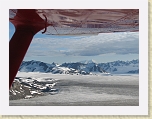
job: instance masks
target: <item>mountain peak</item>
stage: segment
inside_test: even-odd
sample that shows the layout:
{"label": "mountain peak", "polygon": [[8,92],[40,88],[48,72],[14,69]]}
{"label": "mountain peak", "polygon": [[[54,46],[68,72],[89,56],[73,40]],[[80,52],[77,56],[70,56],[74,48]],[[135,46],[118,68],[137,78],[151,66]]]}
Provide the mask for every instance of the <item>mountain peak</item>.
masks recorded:
{"label": "mountain peak", "polygon": [[93,59],[89,60],[85,60],[79,62],[81,63],[86,64],[94,63],[98,63],[94,60]]}

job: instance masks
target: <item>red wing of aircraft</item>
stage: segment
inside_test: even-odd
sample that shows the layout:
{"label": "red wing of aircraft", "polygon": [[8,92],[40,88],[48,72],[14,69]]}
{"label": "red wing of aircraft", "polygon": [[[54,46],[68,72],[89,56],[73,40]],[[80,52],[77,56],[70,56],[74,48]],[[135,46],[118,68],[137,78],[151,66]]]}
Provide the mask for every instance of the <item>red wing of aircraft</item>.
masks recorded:
{"label": "red wing of aircraft", "polygon": [[51,35],[92,35],[100,33],[121,32],[135,32],[139,31],[139,9],[10,9],[9,16],[9,21],[14,24],[15,28],[15,32],[9,43],[9,87],[11,87],[11,85],[15,77],[21,63],[31,42],[33,37],[36,33],[40,31],[44,34]]}

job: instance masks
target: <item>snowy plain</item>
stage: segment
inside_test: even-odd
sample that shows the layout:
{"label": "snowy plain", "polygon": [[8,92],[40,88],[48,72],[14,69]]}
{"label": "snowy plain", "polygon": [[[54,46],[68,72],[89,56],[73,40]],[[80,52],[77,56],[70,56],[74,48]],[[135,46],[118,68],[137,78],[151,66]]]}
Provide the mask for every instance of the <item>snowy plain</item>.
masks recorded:
{"label": "snowy plain", "polygon": [[53,95],[49,94],[45,96],[42,96],[29,99],[11,100],[9,101],[9,105],[12,106],[139,106],[139,75],[135,74],[129,75],[130,74],[120,75],[101,75],[103,74],[97,75],[78,75],[58,74],[45,73],[31,72],[27,72],[29,73],[23,72],[18,72],[17,76],[20,77],[30,77],[34,78],[39,81],[40,81],[44,80],[48,78],[52,78],[56,80],[57,82],[55,86],[55,88],[59,90],[59,92],[58,93]]}

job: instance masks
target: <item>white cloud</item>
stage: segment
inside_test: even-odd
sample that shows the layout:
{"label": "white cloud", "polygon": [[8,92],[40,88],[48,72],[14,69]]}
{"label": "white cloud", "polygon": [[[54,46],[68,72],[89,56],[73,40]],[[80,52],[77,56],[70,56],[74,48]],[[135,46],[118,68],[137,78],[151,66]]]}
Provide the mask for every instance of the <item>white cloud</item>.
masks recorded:
{"label": "white cloud", "polygon": [[97,55],[110,53],[123,54],[128,54],[133,53],[138,54],[139,52],[139,33],[137,32],[125,32],[123,33],[106,33],[100,34],[96,36],[91,36],[71,37],[64,37],[62,38],[61,36],[57,38],[53,37],[41,38],[34,38],[29,49],[27,53],[27,56],[33,55],[36,56],[51,56],[64,55],[83,56],[93,56]]}

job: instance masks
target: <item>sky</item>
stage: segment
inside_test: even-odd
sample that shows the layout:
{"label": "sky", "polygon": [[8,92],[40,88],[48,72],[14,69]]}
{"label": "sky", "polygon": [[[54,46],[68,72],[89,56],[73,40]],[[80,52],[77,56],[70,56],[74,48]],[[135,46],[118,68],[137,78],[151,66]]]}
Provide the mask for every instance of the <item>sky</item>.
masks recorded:
{"label": "sky", "polygon": [[[139,32],[132,32],[102,33],[97,35],[83,36],[58,36],[46,35],[39,32],[34,37],[24,58],[24,61],[28,61],[32,60],[41,61],[48,63],[52,63],[53,62],[61,64],[61,63],[70,62],[76,62],[85,60],[89,60],[94,59],[97,63],[110,62],[118,60],[126,61],[130,61],[134,59],[139,59]],[[11,39],[12,36],[15,31],[14,26],[9,21],[9,38]]]}

